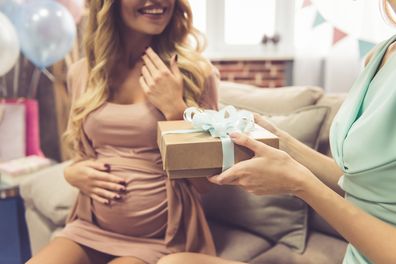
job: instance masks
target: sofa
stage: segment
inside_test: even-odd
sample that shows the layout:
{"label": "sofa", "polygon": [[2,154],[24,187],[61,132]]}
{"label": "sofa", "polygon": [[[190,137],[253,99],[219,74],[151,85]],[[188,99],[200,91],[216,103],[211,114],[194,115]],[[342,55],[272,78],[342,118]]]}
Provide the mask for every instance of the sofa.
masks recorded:
{"label": "sofa", "polygon": [[[288,197],[282,210],[287,212],[272,211],[270,215],[263,216],[267,221],[258,231],[254,228],[255,222],[249,220],[249,212],[239,217],[222,213],[218,208],[213,208],[214,203],[206,201],[211,198],[204,195],[203,199],[204,205],[213,235],[218,253],[222,258],[252,263],[278,263],[287,264],[299,263],[332,264],[341,263],[348,243],[318,215],[303,202],[294,197]],[[232,105],[240,109],[245,109],[259,113],[266,116],[280,127],[306,144],[329,156],[330,154],[328,139],[330,125],[346,94],[327,94],[319,87],[307,86],[264,89],[248,85],[222,81],[219,87],[219,98],[221,106]],[[73,204],[78,191],[66,183],[63,176],[63,168],[69,164],[67,161],[37,172],[20,186],[20,192],[25,204],[27,222],[32,253],[36,253],[49,242],[52,236],[64,226],[69,209]],[[300,208],[303,203],[306,208],[303,223],[298,230],[292,230],[292,234],[298,234],[300,243],[299,249],[290,248],[287,242],[266,237],[266,228],[271,229],[273,224],[278,228],[289,228],[288,216],[294,214],[296,209],[290,205],[289,201],[296,202]],[[272,200],[266,200],[264,204],[260,199],[262,207],[272,208]],[[238,203],[238,196],[233,195],[232,199]],[[221,216],[228,215],[226,221]],[[241,225],[238,221],[245,222]]]}

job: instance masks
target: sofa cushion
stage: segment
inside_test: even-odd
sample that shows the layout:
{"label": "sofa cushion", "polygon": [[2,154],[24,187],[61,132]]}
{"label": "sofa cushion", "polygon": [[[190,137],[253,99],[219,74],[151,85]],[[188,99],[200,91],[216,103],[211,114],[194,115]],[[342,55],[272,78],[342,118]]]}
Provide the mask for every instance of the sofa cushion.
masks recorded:
{"label": "sofa cushion", "polygon": [[[273,243],[282,243],[299,252],[303,251],[305,247],[305,241],[307,230],[308,208],[306,204],[298,198],[286,195],[282,196],[257,196],[248,193],[239,188],[231,186],[215,186],[211,192],[204,195],[204,208],[209,219],[213,219],[222,223],[235,226],[261,236],[267,239]],[[315,147],[320,130],[327,113],[329,107],[321,106],[309,106],[287,114],[279,115],[266,115],[273,123],[310,147]]]}
{"label": "sofa cushion", "polygon": [[272,244],[260,236],[250,233],[235,227],[236,226],[230,226],[223,223],[221,224],[213,221],[209,221],[209,225],[216,245],[216,250],[219,257],[226,259],[237,261],[247,262],[262,253],[271,248]]}
{"label": "sofa cushion", "polygon": [[64,178],[63,173],[64,168],[68,166],[69,162],[65,162],[44,169],[37,172],[27,181],[21,184],[20,189],[22,198],[28,203],[36,208],[41,214],[49,219],[56,225],[64,225],[68,214],[76,199],[78,190],[67,183]]}
{"label": "sofa cushion", "polygon": [[318,151],[326,155],[331,156],[330,148],[329,143],[329,133],[332,122],[335,116],[346,97],[347,94],[343,93],[337,94],[326,94],[320,98],[321,99],[317,102],[317,106],[324,106],[329,107],[329,111],[327,116],[323,124],[322,129],[318,138]]}
{"label": "sofa cushion", "polygon": [[305,144],[310,147],[315,149],[317,146],[320,132],[321,132],[323,123],[326,118],[329,108],[325,106],[308,106],[287,114],[280,115],[266,114],[263,115],[266,116],[278,127]]}
{"label": "sofa cushion", "polygon": [[212,190],[203,196],[203,205],[208,218],[215,221],[240,228],[254,234],[258,235],[272,243],[282,243],[299,252],[304,251],[307,229],[307,206],[301,199],[287,195],[257,196],[234,186],[213,186]]}
{"label": "sofa cushion", "polygon": [[297,254],[285,246],[280,244],[263,253],[252,260],[248,263],[255,264],[269,263],[274,264],[319,264],[341,264],[346,250],[347,244],[345,241],[318,233],[314,232],[309,235],[306,251],[302,254]]}
{"label": "sofa cushion", "polygon": [[222,81],[219,86],[219,100],[221,105],[233,105],[238,108],[241,108],[262,114],[265,113],[288,113],[303,107],[314,105],[323,94],[323,89],[315,86],[299,86],[276,88],[265,88],[265,89],[250,85],[231,82]]}

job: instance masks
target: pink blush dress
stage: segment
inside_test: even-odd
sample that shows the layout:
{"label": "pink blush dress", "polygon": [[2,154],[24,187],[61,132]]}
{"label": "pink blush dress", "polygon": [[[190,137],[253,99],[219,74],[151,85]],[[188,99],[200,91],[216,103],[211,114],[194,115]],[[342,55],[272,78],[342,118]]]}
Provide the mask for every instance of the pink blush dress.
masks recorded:
{"label": "pink blush dress", "polygon": [[68,238],[78,243],[113,256],[131,256],[136,257],[148,263],[156,263],[161,257],[170,253],[165,244],[164,240],[167,223],[167,213],[166,176],[162,168],[162,162],[156,139],[157,121],[164,120],[163,116],[150,102],[144,102],[128,105],[106,103],[89,115],[84,124],[84,130],[97,156],[98,160],[111,165],[111,173],[124,178],[127,183],[127,190],[120,200],[114,200],[108,206],[91,199],[91,208],[93,216],[93,223],[78,219],[68,224],[60,235]]}

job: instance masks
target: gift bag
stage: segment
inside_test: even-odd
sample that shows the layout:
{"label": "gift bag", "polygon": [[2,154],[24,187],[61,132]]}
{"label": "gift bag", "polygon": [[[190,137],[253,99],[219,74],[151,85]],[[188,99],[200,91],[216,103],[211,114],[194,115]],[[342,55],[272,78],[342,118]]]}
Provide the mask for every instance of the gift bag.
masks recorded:
{"label": "gift bag", "polygon": [[5,161],[18,158],[24,157],[26,152],[26,128],[25,124],[26,120],[25,111],[25,106],[21,104],[11,104],[5,103],[0,101],[0,161]]}
{"label": "gift bag", "polygon": [[40,143],[39,120],[38,104],[36,100],[32,99],[22,98],[16,99],[3,99],[1,102],[12,105],[21,105],[24,107],[25,111],[25,156],[35,155],[40,156],[44,156],[41,150]]}

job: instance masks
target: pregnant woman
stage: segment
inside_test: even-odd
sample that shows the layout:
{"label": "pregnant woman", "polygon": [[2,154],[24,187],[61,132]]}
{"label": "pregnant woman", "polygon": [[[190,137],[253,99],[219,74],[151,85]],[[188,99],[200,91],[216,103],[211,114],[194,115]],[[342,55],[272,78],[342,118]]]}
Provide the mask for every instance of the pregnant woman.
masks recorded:
{"label": "pregnant woman", "polygon": [[[65,170],[66,181],[81,190],[67,225],[50,244],[28,263],[61,263],[65,264],[84,263],[113,263],[154,264],[164,255],[179,251],[197,252],[214,255],[215,251],[211,235],[201,207],[198,191],[205,183],[183,180],[175,182],[168,180],[162,168],[162,161],[156,141],[157,121],[181,119],[185,108],[189,106],[200,106],[206,108],[217,108],[216,82],[218,77],[209,62],[201,56],[201,40],[192,25],[192,16],[190,6],[186,0],[90,0],[89,5],[89,14],[85,41],[86,57],[71,68],[68,77],[68,85],[72,95],[72,106],[67,137],[73,143],[74,163]],[[196,46],[192,47],[191,40],[196,40]]]}

